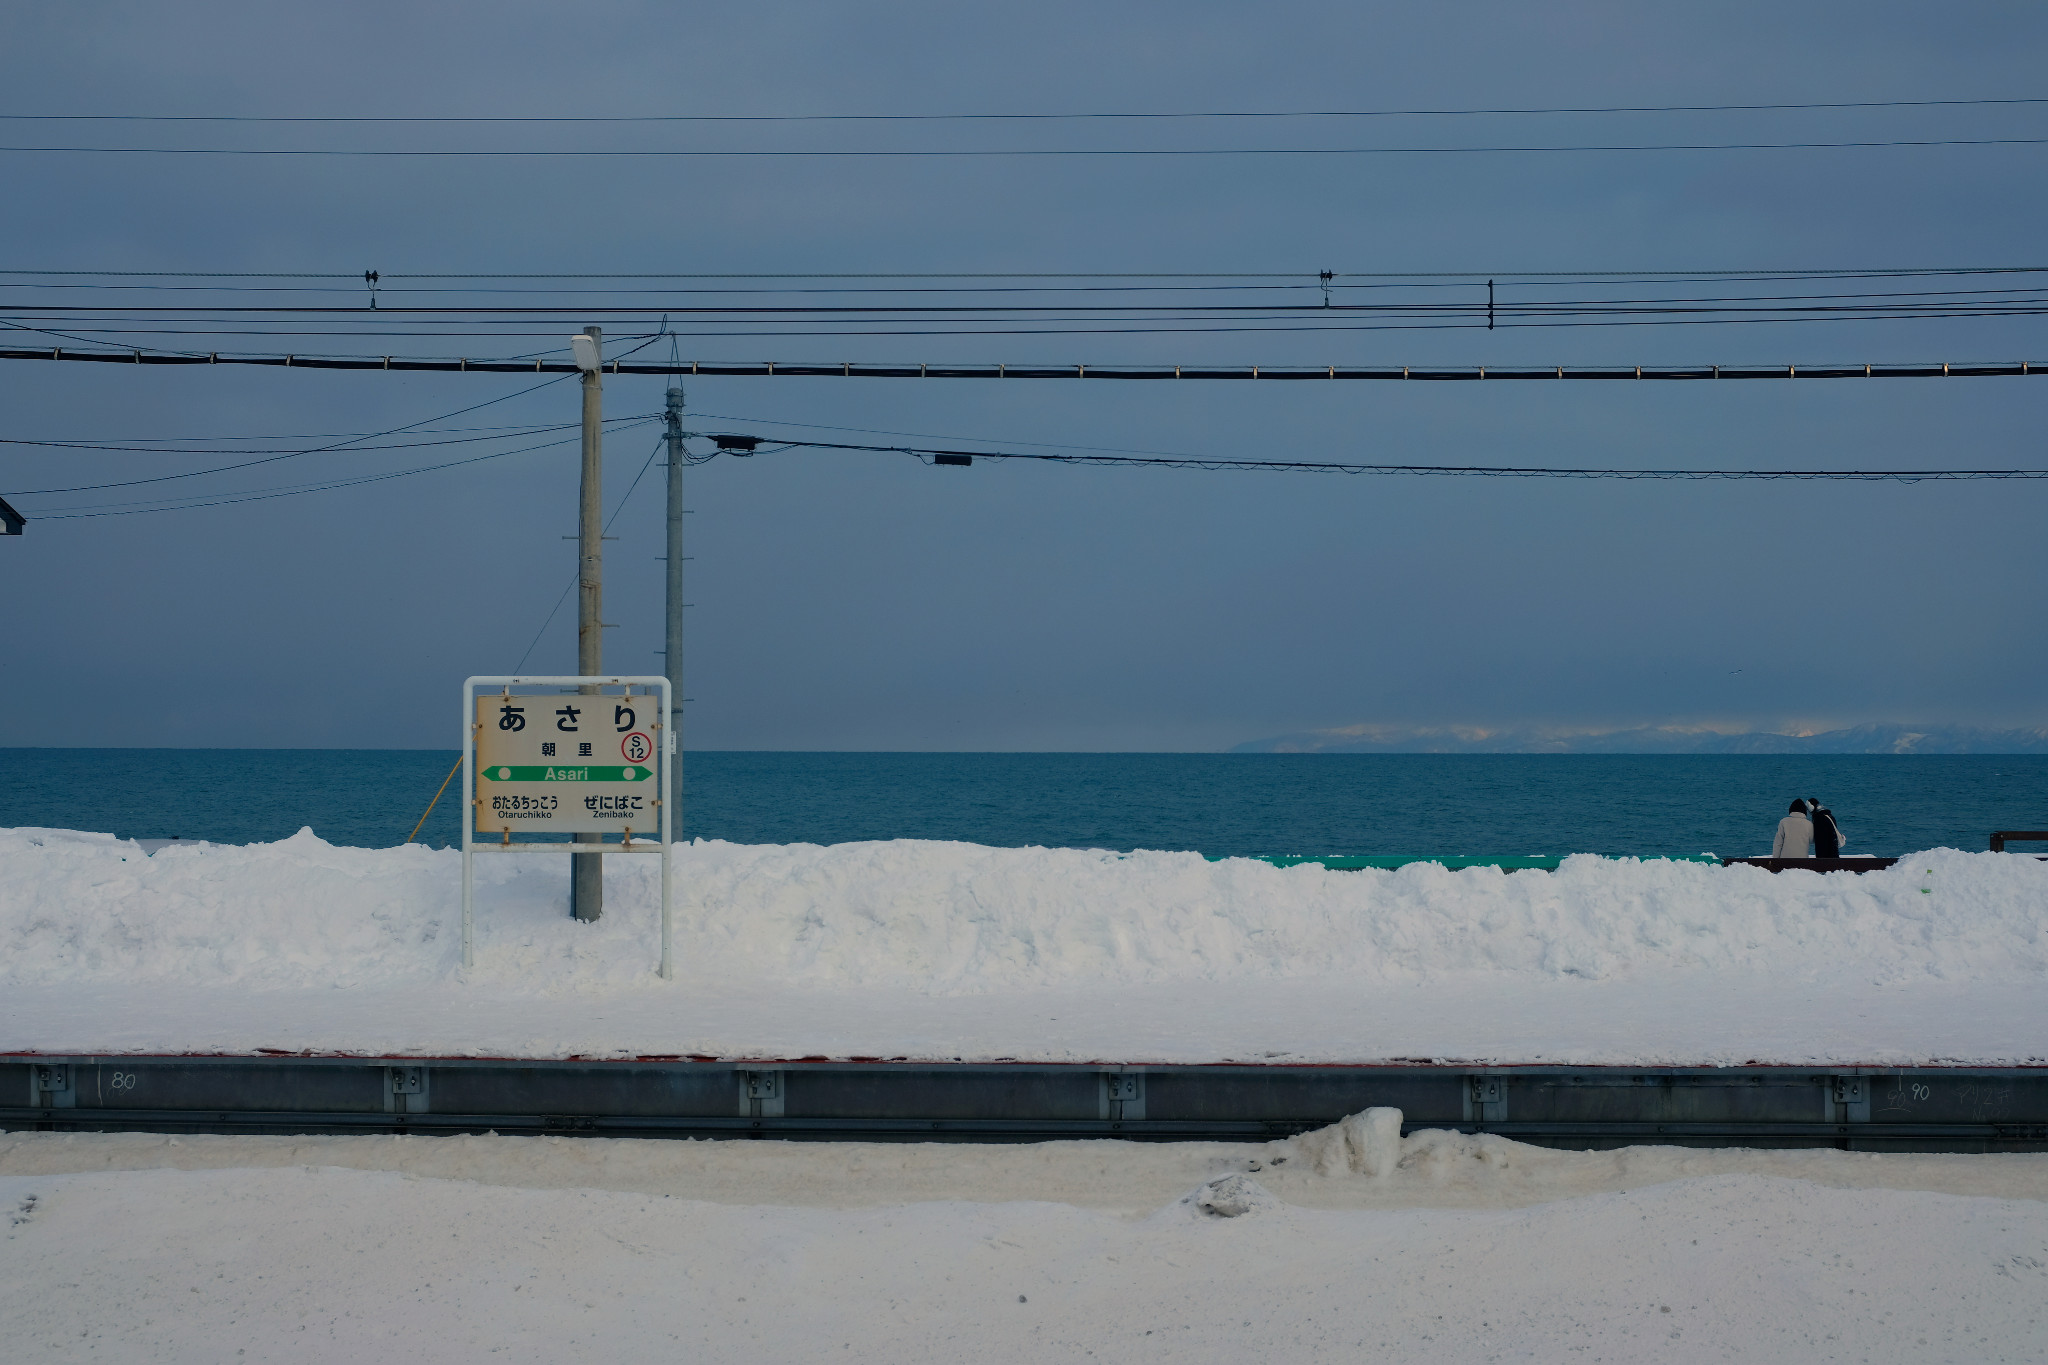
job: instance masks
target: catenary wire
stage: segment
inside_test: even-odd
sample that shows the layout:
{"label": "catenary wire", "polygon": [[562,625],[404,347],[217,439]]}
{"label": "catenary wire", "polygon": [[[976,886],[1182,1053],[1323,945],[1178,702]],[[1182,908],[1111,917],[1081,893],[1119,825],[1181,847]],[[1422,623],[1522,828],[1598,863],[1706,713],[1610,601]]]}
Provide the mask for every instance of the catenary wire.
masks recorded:
{"label": "catenary wire", "polygon": [[[1487,305],[1476,300],[1336,302],[1325,294],[1324,301],[1261,300],[1248,302],[1078,302],[1069,300],[1041,303],[983,302],[733,303],[680,304],[672,299],[638,302],[586,300],[575,304],[482,304],[454,302],[391,306],[275,303],[158,305],[133,301],[105,304],[52,301],[0,304],[0,312],[35,319],[205,321],[239,318],[281,324],[290,318],[311,317],[372,321],[483,317],[548,319],[589,312],[611,315],[674,315],[717,318],[861,315],[866,316],[962,314],[1166,314],[1323,313],[1484,311]],[[1514,297],[1496,302],[1500,312],[1538,312],[1583,308],[1666,310],[1688,307],[1795,304],[1826,308],[1944,306],[2039,300],[2046,285],[2012,285],[2000,288],[1724,294],[1695,293],[1672,296],[1629,295],[1586,298]],[[985,289],[922,292],[994,293]],[[1462,286],[1475,291],[1484,286],[1475,281]]]}
{"label": "catenary wire", "polygon": [[867,122],[1086,121],[1166,121],[1267,120],[1317,118],[1460,117],[1868,110],[1873,109],[2024,106],[2048,104],[2048,97],[1980,97],[1974,98],[1601,106],[1333,109],[1206,111],[967,112],[905,113],[590,115],[231,115],[0,113],[5,121],[271,124],[455,124],[520,125]]}
{"label": "catenary wire", "polygon": [[[2048,376],[2048,370],[2023,359],[1880,362],[1706,365],[1425,365],[1219,364],[1111,363],[1107,364],[948,362],[931,365],[903,362],[698,360],[687,363],[624,365],[615,359],[605,362],[609,374],[649,376],[748,376],[971,379],[1261,379],[1403,380],[1484,379],[1730,379]],[[0,349],[0,361],[52,361],[183,366],[225,364],[271,368],[292,365],[341,371],[426,372],[496,374],[547,373],[547,362],[531,358],[445,357],[262,353],[201,354],[104,348],[81,351]],[[577,372],[567,362],[555,362],[554,373],[564,378]]]}
{"label": "catenary wire", "polygon": [[[672,298],[884,295],[888,297],[1062,295],[1338,294],[1393,290],[1479,289],[1489,278],[1506,287],[1556,287],[1568,284],[1727,283],[1796,283],[1809,280],[1974,278],[2048,273],[2042,266],[2000,268],[1812,273],[1808,272],[1643,272],[1598,276],[1566,271],[1553,278],[1480,272],[1433,278],[1384,278],[1356,284],[1357,276],[1299,274],[1264,283],[1101,284],[847,285],[658,288],[582,285],[571,288],[526,285],[517,287],[378,285],[378,297],[477,296],[602,296],[631,294],[663,301],[649,307],[673,307]],[[199,285],[82,283],[75,280],[0,280],[0,288],[96,293],[158,293],[237,296],[247,294],[362,295],[364,285]],[[1907,297],[1911,294],[1756,295],[1765,298]],[[2013,285],[2002,289],[1929,291],[1956,295],[2018,292],[2039,286]],[[242,307],[245,312],[308,311],[288,303],[266,308]],[[53,309],[76,307],[59,299],[30,305]],[[127,308],[171,312],[171,308],[129,302]],[[212,305],[187,302],[183,309],[206,312]],[[437,310],[414,304],[404,311],[415,314]],[[364,312],[400,311],[379,305]],[[31,273],[0,271],[0,276]]]}
{"label": "catenary wire", "polygon": [[[1320,281],[1321,271],[1297,269],[1285,271],[1184,272],[777,272],[655,273],[509,272],[421,273],[380,272],[383,280],[801,280],[1246,280]],[[1839,277],[1949,276],[2048,272],[2048,265],[1789,268],[1611,270],[1520,271],[1501,269],[1449,271],[1331,271],[1331,280],[1358,279],[1405,281],[1464,280],[1551,281],[1573,276],[1607,280],[1670,276],[1692,279],[1819,279]],[[53,278],[244,279],[313,279],[352,281],[356,290],[363,289],[364,272],[52,270],[0,268],[0,275]]]}
{"label": "catenary wire", "polygon": [[2048,146],[2048,137],[2005,137],[2001,138],[1937,138],[1780,142],[1694,142],[1599,144],[1403,146],[1192,148],[1035,148],[891,149],[867,148],[773,149],[688,149],[291,148],[48,146],[0,146],[0,153],[22,155],[285,157],[372,159],[794,159],[1077,158],[1334,156],[1701,152]]}
{"label": "catenary wire", "polygon": [[[673,332],[681,338],[814,338],[1175,336],[1440,331],[1579,330],[1597,328],[1786,326],[1794,324],[1959,321],[2041,316],[2048,311],[2048,303],[2025,307],[1743,316],[1685,316],[1645,317],[1626,314],[1527,319],[1502,316],[1489,330],[1483,307],[1464,316],[1432,320],[1357,322],[1311,319],[1265,324],[1110,326],[1093,319],[1090,325],[1010,326],[863,326],[850,321],[841,325],[727,327],[696,325]],[[78,360],[95,354],[128,361],[137,349],[109,339],[166,334],[150,328],[117,327],[98,334],[30,328],[16,329],[76,342],[95,351],[65,353],[63,359]],[[238,329],[178,329],[166,333],[175,336],[257,336],[277,339],[374,336],[381,334],[303,329],[254,332]],[[168,352],[182,358],[226,364],[285,363],[286,354],[213,353],[186,351]],[[392,359],[434,360],[454,368],[463,362],[472,367],[530,360],[533,356],[402,356],[393,351]],[[343,359],[374,361],[378,355],[324,353],[294,350],[289,357],[298,363]],[[0,359],[51,359],[49,350],[9,353]],[[469,340],[469,334],[435,333],[441,340]]]}

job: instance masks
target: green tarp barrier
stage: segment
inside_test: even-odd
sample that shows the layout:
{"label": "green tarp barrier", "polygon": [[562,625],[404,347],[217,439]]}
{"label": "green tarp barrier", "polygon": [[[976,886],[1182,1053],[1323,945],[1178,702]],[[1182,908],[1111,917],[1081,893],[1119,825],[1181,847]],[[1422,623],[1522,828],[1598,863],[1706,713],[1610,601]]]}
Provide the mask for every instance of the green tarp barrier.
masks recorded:
{"label": "green tarp barrier", "polygon": [[[1278,867],[1317,864],[1330,870],[1392,869],[1415,863],[1435,863],[1451,870],[1479,867],[1493,867],[1508,871],[1523,870],[1556,870],[1566,855],[1496,856],[1389,855],[1349,856],[1258,855],[1253,859]],[[1720,858],[1711,854],[1690,855],[1654,855],[1663,860],[1719,864]],[[1224,860],[1218,855],[1206,855],[1211,862]]]}

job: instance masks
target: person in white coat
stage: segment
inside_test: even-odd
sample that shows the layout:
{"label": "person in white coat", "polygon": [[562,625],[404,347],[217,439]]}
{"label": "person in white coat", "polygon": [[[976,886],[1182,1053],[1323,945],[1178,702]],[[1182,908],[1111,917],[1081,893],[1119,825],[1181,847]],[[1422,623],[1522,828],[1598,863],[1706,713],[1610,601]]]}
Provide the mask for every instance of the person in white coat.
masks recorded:
{"label": "person in white coat", "polygon": [[1809,856],[1814,833],[1813,822],[1808,818],[1806,801],[1795,799],[1790,804],[1790,813],[1778,823],[1771,858],[1805,858]]}

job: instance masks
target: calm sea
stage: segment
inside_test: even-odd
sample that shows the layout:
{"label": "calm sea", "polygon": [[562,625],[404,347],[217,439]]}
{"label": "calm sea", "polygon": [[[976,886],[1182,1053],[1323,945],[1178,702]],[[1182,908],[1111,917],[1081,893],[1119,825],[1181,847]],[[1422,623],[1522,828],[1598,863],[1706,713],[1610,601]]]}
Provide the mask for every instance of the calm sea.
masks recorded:
{"label": "calm sea", "polygon": [[[1993,829],[2048,829],[2048,756],[1763,756],[948,754],[707,752],[688,755],[684,834],[752,843],[833,842],[911,837],[1018,846],[1191,850],[1212,854],[1767,854],[1775,825],[1793,796],[1818,796],[1834,810],[1856,853],[1897,854],[1940,845],[1981,850]],[[277,840],[307,826],[332,843],[376,847],[403,842],[456,757],[452,751],[84,749],[1,749],[0,827],[40,826],[235,843]],[[438,846],[459,841],[457,782],[441,799],[419,837]]]}

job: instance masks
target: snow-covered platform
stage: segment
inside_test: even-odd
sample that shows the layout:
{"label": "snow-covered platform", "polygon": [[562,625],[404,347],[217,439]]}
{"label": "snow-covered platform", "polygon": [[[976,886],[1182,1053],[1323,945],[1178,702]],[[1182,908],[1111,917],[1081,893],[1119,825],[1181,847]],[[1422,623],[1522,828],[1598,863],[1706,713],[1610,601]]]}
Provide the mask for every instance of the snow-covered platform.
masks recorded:
{"label": "snow-covered platform", "polygon": [[190,1055],[532,1060],[707,1059],[736,1066],[801,1060],[1113,1067],[1433,1064],[1456,1067],[1792,1067],[1828,1074],[1938,1067],[2023,1068],[2048,1064],[2048,864],[2021,855],[1936,850],[1862,876],[1574,856],[1553,872],[1439,867],[1344,871],[1167,853],[1115,853],[903,841],[826,847],[696,843],[677,850],[677,979],[659,980],[657,870],[651,857],[610,858],[605,919],[585,926],[565,917],[567,859],[550,853],[480,854],[475,968],[459,965],[459,855],[448,850],[335,848],[306,833],[273,845],[141,847],[100,834],[0,830],[0,1053],[71,1057]]}

